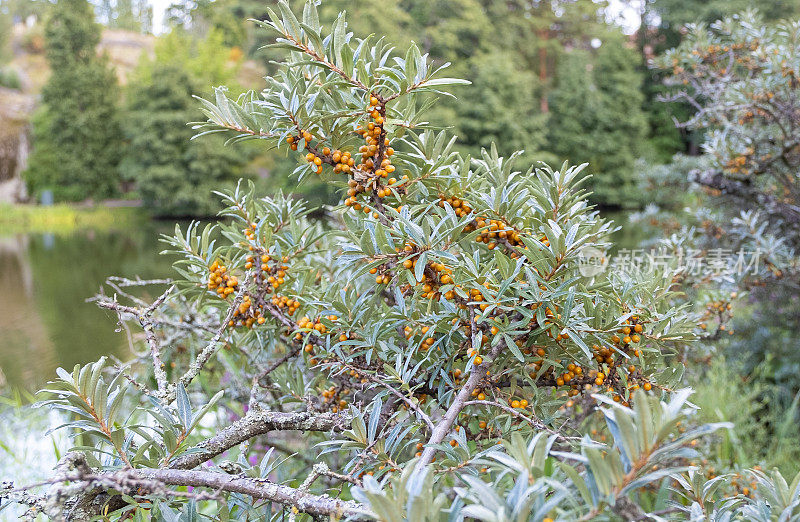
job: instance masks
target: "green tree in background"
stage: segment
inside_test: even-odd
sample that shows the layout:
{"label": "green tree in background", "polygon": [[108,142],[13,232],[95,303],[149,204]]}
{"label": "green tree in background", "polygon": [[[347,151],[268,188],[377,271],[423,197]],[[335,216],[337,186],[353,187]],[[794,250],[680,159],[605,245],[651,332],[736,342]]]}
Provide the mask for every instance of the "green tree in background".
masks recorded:
{"label": "green tree in background", "polygon": [[42,92],[42,105],[34,120],[34,150],[31,155],[25,176],[33,194],[38,195],[42,190],[52,189],[56,200],[80,200],[87,197],[98,199],[114,196],[118,192],[119,178],[117,173],[121,136],[116,105],[118,97],[116,78],[106,59],[95,54],[100,37],[100,27],[95,23],[93,10],[86,0],[60,0],[53,7],[45,29],[47,57],[52,73]]}
{"label": "green tree in background", "polygon": [[602,96],[602,104],[599,116],[600,127],[597,139],[598,156],[593,158],[598,179],[595,185],[598,191],[598,201],[625,206],[633,206],[637,203],[631,200],[632,194],[623,192],[631,187],[634,177],[633,172],[635,159],[641,152],[641,145],[646,137],[646,117],[642,110],[643,96],[641,91],[642,77],[636,66],[637,56],[635,50],[629,47],[620,37],[606,39],[598,50],[594,71],[594,75],[597,87]]}
{"label": "green tree in background", "polygon": [[7,13],[12,17],[18,17],[24,19],[31,15],[41,18],[45,15],[48,9],[52,4],[47,0],[2,0],[0,3],[0,11]]}
{"label": "green tree in background", "polygon": [[789,18],[800,12],[800,3],[796,0],[706,0],[701,2],[694,0],[650,0],[645,3],[644,18],[646,22],[656,26],[661,37],[662,45],[661,50],[676,46],[680,40],[681,28],[688,23],[709,23],[746,10],[752,8],[758,8],[763,20],[768,22]]}
{"label": "green tree in background", "polygon": [[177,0],[170,5],[166,14],[166,23],[174,28],[179,28],[197,37],[202,37],[211,32],[215,32],[222,36],[224,45],[231,47],[239,47],[243,49],[248,57],[258,59],[266,63],[266,54],[259,49],[268,42],[262,38],[258,38],[260,34],[253,31],[254,24],[248,20],[255,19],[261,20],[266,17],[265,7],[269,2],[254,0]]}
{"label": "green tree in background", "polygon": [[[628,45],[621,29],[606,20],[605,3],[586,0],[570,2],[509,0],[502,2],[482,2],[478,0],[328,0],[320,6],[320,17],[334,21],[338,12],[346,9],[353,34],[378,34],[402,48],[414,42],[437,63],[452,62],[451,74],[470,79],[474,85],[459,94],[459,100],[443,97],[431,109],[426,121],[436,129],[451,125],[460,136],[459,150],[474,155],[493,141],[502,155],[525,149],[527,159],[554,161],[568,158],[592,163],[596,201],[610,205],[631,204],[623,189],[633,185],[635,159],[652,148],[667,149],[662,158],[667,161],[682,144],[668,114],[657,121],[669,130],[669,136],[657,128],[651,133],[661,139],[654,147],[643,146],[648,130],[642,92],[644,73],[642,55]],[[258,3],[253,0],[205,0],[176,4],[177,18],[197,31],[225,33],[225,44],[241,46],[249,56],[265,62],[278,56],[276,49],[255,51],[267,41],[253,23],[231,31],[231,21],[249,18],[265,19],[268,6],[276,7],[277,1]],[[302,190],[324,196],[323,186],[310,179]],[[298,11],[302,10],[302,1],[288,2]],[[590,49],[594,40],[603,42],[599,50]],[[586,110],[577,115],[572,106],[583,106]],[[552,114],[550,102],[561,103]],[[273,165],[289,166],[272,157]],[[585,54],[585,60],[572,54]],[[268,71],[275,67],[267,62]]]}
{"label": "green tree in background", "polygon": [[158,40],[154,50],[154,61],[147,63],[138,71],[142,80],[153,76],[152,68],[147,65],[172,63],[180,64],[195,81],[204,87],[199,93],[211,94],[211,86],[225,84],[236,90],[242,90],[234,81],[240,65],[239,57],[232,56],[231,48],[225,43],[225,38],[221,31],[212,29],[200,38],[181,28],[177,28],[168,34],[163,36]]}
{"label": "green tree in background", "polygon": [[12,24],[11,15],[2,9],[2,4],[0,4],[0,64],[5,63],[10,58],[9,39],[11,32]]}
{"label": "green tree in background", "polygon": [[185,122],[199,119],[200,115],[193,94],[204,91],[199,86],[230,81],[234,69],[228,59],[228,49],[222,46],[213,32],[207,40],[196,43],[184,31],[176,30],[158,43],[154,60],[143,63],[138,72],[138,76],[129,87],[127,112],[124,129],[129,145],[120,167],[123,179],[135,182],[145,206],[158,216],[207,216],[215,214],[219,209],[218,197],[211,192],[230,185],[243,174],[243,168],[248,158],[247,152],[223,146],[223,138],[215,136],[204,136],[195,140],[191,139],[195,132]]}
{"label": "green tree in background", "polygon": [[544,0],[533,2],[526,0],[510,0],[502,2],[488,2],[485,7],[492,26],[503,28],[502,32],[493,31],[495,38],[493,46],[507,52],[517,68],[533,71],[539,77],[539,108],[544,114],[549,111],[549,104],[548,94],[553,82],[558,62],[566,49],[587,47],[592,39],[608,32],[618,32],[618,28],[610,28],[601,13],[605,2],[590,0],[574,0],[568,3],[556,0]]}
{"label": "green tree in background", "polygon": [[550,97],[549,149],[561,158],[580,163],[589,162],[593,178],[590,182],[595,201],[610,206],[632,206],[639,202],[631,198],[634,185],[634,164],[646,132],[646,118],[642,111],[641,76],[635,66],[635,53],[624,45],[621,39],[609,38],[594,52],[577,49],[567,53],[560,60],[557,71],[557,83]]}
{"label": "green tree in background", "polygon": [[[477,0],[436,0],[432,1],[412,0],[404,0],[396,3],[410,17],[417,26],[414,31],[403,36],[401,41],[414,40],[424,52],[439,60],[449,61],[457,63],[466,58],[476,56],[478,52],[492,50],[492,43],[497,41],[497,37],[488,21],[488,17],[484,3]],[[402,31],[404,27],[408,28],[409,23],[404,23],[397,29],[391,29],[389,34]],[[463,70],[467,68],[467,64],[459,64]],[[371,0],[372,10],[377,2]],[[359,31],[354,24],[353,29]]]}
{"label": "green tree in background", "polygon": [[457,131],[467,145],[463,148],[474,155],[479,155],[481,148],[489,148],[493,142],[502,154],[509,155],[518,150],[525,150],[525,159],[538,160],[544,159],[540,152],[546,145],[546,133],[547,115],[540,112],[537,96],[538,80],[535,74],[528,70],[517,70],[513,62],[496,51],[477,56],[469,60],[470,68],[466,74],[473,83],[472,87],[463,90],[463,94],[457,102],[449,105],[455,108],[453,119]]}

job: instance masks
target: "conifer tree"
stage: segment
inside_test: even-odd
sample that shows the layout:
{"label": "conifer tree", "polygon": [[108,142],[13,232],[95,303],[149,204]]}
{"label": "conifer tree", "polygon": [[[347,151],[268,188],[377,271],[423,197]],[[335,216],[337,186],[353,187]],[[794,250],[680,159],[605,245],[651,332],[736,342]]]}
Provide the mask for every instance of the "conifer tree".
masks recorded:
{"label": "conifer tree", "polygon": [[[479,155],[481,148],[488,148],[495,142],[500,153],[507,155],[524,149],[526,159],[542,159],[540,152],[546,145],[546,132],[547,114],[540,112],[537,95],[539,84],[537,76],[532,71],[516,69],[514,62],[501,53],[496,51],[489,53],[483,53],[470,59],[467,74],[472,80],[474,86],[457,99],[451,99],[449,104],[454,110],[455,127],[468,152]],[[516,99],[515,103],[508,102]]]}
{"label": "conifer tree", "polygon": [[223,146],[223,137],[205,136],[193,141],[194,130],[186,123],[201,118],[193,94],[203,91],[201,86],[230,80],[231,72],[228,61],[228,51],[217,38],[212,39],[216,46],[211,48],[204,44],[195,46],[190,36],[177,29],[159,43],[154,61],[143,64],[129,88],[124,130],[129,146],[120,166],[123,179],[135,182],[145,206],[158,216],[210,216],[220,210],[219,198],[212,192],[233,184],[241,175],[242,168],[248,156],[247,150],[237,150]]}
{"label": "conifer tree", "polygon": [[646,120],[642,111],[641,77],[635,68],[631,53],[618,38],[611,37],[606,40],[594,54],[580,48],[565,54],[558,65],[556,86],[550,97],[551,116],[549,125],[550,149],[561,158],[590,163],[593,178],[591,182],[594,200],[605,205],[630,207],[632,203],[628,191],[633,185],[633,164],[639,152],[638,145],[643,139],[646,128]]}
{"label": "conifer tree", "polygon": [[34,146],[26,176],[33,195],[50,188],[57,200],[78,200],[88,197],[96,199],[114,196],[118,191],[117,167],[121,138],[116,105],[118,97],[116,78],[106,59],[97,55],[96,48],[100,38],[100,28],[93,20],[93,10],[86,0],[60,0],[53,7],[45,29],[47,57],[52,73],[42,92],[42,106],[34,121]]}

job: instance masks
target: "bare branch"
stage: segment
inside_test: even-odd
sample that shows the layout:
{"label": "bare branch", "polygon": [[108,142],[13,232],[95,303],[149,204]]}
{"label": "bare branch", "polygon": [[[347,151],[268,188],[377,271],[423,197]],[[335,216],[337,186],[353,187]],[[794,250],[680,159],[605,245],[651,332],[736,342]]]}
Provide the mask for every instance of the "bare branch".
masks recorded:
{"label": "bare branch", "polygon": [[313,515],[330,516],[341,518],[346,517],[361,519],[371,518],[375,515],[365,506],[354,501],[346,501],[323,495],[316,495],[304,492],[297,489],[263,480],[239,477],[210,472],[193,470],[159,469],[161,470],[130,470],[128,474],[158,481],[165,484],[174,485],[212,488],[216,490],[244,494],[257,498],[295,507],[299,511]]}
{"label": "bare branch", "polygon": [[504,344],[500,343],[492,349],[491,354],[479,365],[473,367],[467,380],[458,393],[442,419],[436,427],[431,436],[419,460],[416,465],[416,472],[420,471],[432,462],[436,449],[434,446],[442,442],[449,432],[472,393],[477,387],[480,381],[484,376],[492,361],[497,355]]}
{"label": "bare branch", "polygon": [[273,431],[286,431],[290,430],[307,431],[329,431],[340,432],[350,428],[350,416],[346,413],[323,413],[301,412],[291,413],[255,411],[251,410],[248,414],[221,431],[213,437],[202,442],[193,448],[191,452],[173,461],[169,467],[177,469],[191,469],[220,454],[228,449],[254,437]]}
{"label": "bare branch", "polygon": [[159,344],[154,331],[154,326],[151,320],[152,315],[158,307],[162,305],[174,288],[174,286],[170,286],[163,294],[144,310],[138,308],[121,305],[115,300],[109,300],[99,299],[97,303],[99,307],[115,311],[118,314],[120,322],[122,322],[121,313],[128,313],[137,317],[137,318],[145,333],[147,341],[153,361],[154,371],[158,389],[157,396],[160,398],[165,398],[167,393],[168,384],[167,377],[161,357]]}
{"label": "bare branch", "polygon": [[[50,482],[71,483],[70,485],[58,484],[48,495],[47,512],[54,520],[86,520],[101,513],[103,509],[118,509],[124,506],[124,502],[119,495],[110,496],[106,491],[110,489],[136,494],[142,491],[163,492],[166,485],[212,488],[216,492],[238,493],[293,507],[298,511],[317,516],[326,516],[338,518],[361,519],[374,518],[374,514],[365,506],[354,501],[345,501],[325,495],[316,495],[287,486],[276,484],[266,479],[248,478],[225,474],[198,470],[164,469],[125,469],[109,473],[94,473],[89,467],[83,454],[76,452],[69,452],[59,465],[61,472]],[[79,493],[72,505],[63,505],[58,500]],[[206,494],[203,498],[215,498]]]}

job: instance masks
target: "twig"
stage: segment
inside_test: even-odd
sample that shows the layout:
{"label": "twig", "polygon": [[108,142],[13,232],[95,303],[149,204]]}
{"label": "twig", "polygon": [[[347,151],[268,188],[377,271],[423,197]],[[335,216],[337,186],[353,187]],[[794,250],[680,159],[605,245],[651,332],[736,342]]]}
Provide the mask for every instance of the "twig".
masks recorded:
{"label": "twig", "polygon": [[[504,343],[499,343],[492,350],[491,354],[479,365],[473,367],[467,380],[463,387],[461,388],[442,419],[433,432],[420,458],[415,467],[416,472],[419,472],[432,462],[436,449],[434,446],[442,442],[463,409],[473,390],[476,389],[480,381],[485,375],[486,370],[490,367],[492,360],[496,357]],[[474,332],[474,312],[470,306],[470,322]]]}
{"label": "twig", "polygon": [[580,440],[580,437],[569,437],[563,435],[557,431],[550,428],[537,418],[527,416],[522,413],[521,412],[501,403],[487,400],[472,400],[464,403],[464,406],[473,405],[484,405],[496,407],[505,411],[516,417],[525,421],[536,429],[542,430],[557,436],[560,440]]}
{"label": "twig", "polygon": [[[77,452],[69,452],[59,465],[61,472],[50,482],[75,483],[70,486],[59,486],[48,495],[49,516],[57,519],[84,520],[97,515],[105,507],[115,507],[119,502],[111,504],[105,492],[110,489],[135,494],[140,491],[164,492],[164,486],[169,485],[213,488],[215,494],[222,491],[241,494],[293,507],[298,511],[315,516],[326,516],[336,518],[361,519],[374,518],[374,514],[365,506],[354,501],[344,501],[324,495],[315,495],[287,486],[276,484],[264,479],[256,479],[198,470],[164,469],[127,469],[109,473],[94,473],[86,462],[86,456]],[[57,507],[58,503],[50,500],[61,498],[77,491],[84,492],[72,507]],[[206,494],[203,498],[213,498]]]}
{"label": "twig", "polygon": [[154,327],[151,317],[155,311],[166,299],[175,287],[171,286],[145,310],[134,307],[122,305],[117,302],[116,297],[112,300],[107,300],[99,299],[97,303],[99,307],[115,311],[118,315],[121,323],[122,321],[121,313],[127,313],[133,315],[137,318],[145,333],[147,341],[153,361],[154,373],[156,379],[158,391],[156,395],[163,399],[167,397],[168,387],[167,375],[160,354],[160,347],[154,331]]}
{"label": "twig", "polygon": [[[208,344],[197,357],[186,372],[179,380],[185,387],[189,385],[219,348],[218,344],[225,330],[228,326],[243,299],[246,285],[242,284],[229,308],[225,318],[220,325],[217,331]],[[175,399],[175,387],[171,387],[167,395],[168,403]],[[245,274],[243,280],[248,281],[251,277],[250,271]]]}

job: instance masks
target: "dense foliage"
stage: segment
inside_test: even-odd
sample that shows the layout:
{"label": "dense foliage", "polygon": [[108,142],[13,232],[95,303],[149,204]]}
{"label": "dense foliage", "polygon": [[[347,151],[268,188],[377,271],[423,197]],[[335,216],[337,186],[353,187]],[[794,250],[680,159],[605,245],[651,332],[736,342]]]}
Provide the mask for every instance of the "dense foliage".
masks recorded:
{"label": "dense foliage", "polygon": [[152,30],[153,20],[153,7],[144,0],[101,0],[97,5],[97,11],[99,16],[105,25],[109,27],[147,33]]}
{"label": "dense foliage", "polygon": [[[605,206],[633,208],[644,203],[629,192],[637,182],[633,167],[637,158],[665,163],[677,152],[696,153],[701,136],[684,128],[677,132],[671,118],[686,119],[693,109],[689,104],[659,104],[654,100],[661,92],[661,73],[646,70],[645,63],[651,56],[677,44],[681,25],[701,19],[707,21],[750,5],[749,0],[733,2],[683,2],[679,0],[656,0],[643,3],[641,17],[645,25],[634,38],[624,34],[614,17],[618,10],[601,2],[582,0],[571,2],[480,2],[476,0],[365,0],[358,2],[328,0],[320,8],[323,15],[332,19],[339,10],[347,9],[358,33],[378,33],[405,47],[414,41],[435,60],[455,62],[452,74],[473,79],[474,87],[459,99],[440,99],[428,114],[432,126],[451,126],[459,136],[458,151],[475,155],[493,141],[503,157],[524,149],[524,160],[589,162],[591,200]],[[232,49],[262,63],[271,72],[276,53],[262,47],[267,40],[247,19],[265,19],[267,3],[245,0],[180,1],[172,5],[168,22],[173,29],[186,28],[197,40],[217,42],[220,49]],[[108,27],[148,32],[150,12],[137,0],[99,1],[96,15]],[[37,175],[53,185],[51,166],[61,164],[48,142],[50,119],[43,111],[36,119],[39,154],[34,157],[33,193],[40,191]],[[17,16],[46,13],[49,4],[31,0],[4,0],[0,9]],[[287,166],[280,154],[261,152],[249,168],[270,174]],[[758,3],[768,20],[791,14],[796,5],[779,0]],[[335,196],[321,184],[308,182],[301,190],[313,201],[335,202]],[[128,154],[121,176],[128,182],[132,173],[150,170],[151,160],[135,165],[136,154]],[[264,175],[265,186],[294,190],[281,175]],[[206,214],[212,202],[186,204],[183,211]],[[160,188],[148,182],[159,177],[145,180],[148,203]],[[138,183],[124,183],[123,190],[136,198]],[[7,85],[18,85],[12,69],[3,73]],[[176,119],[168,132],[176,136],[185,132]],[[156,213],[175,215],[175,208],[166,208]],[[104,99],[108,111],[115,98]],[[183,52],[177,48],[179,63],[183,63]],[[291,5],[299,9],[303,3],[296,0]],[[230,83],[224,78],[211,84]],[[84,171],[96,169],[89,162]],[[576,103],[582,111],[570,111]]]}
{"label": "dense foliage", "polygon": [[[296,519],[459,520],[790,520],[800,517],[800,475],[788,482],[778,471],[742,470],[720,475],[702,455],[727,437],[728,423],[702,423],[682,386],[683,370],[704,331],[675,288],[686,275],[664,264],[657,270],[598,270],[588,260],[607,245],[613,228],[587,202],[585,166],[517,170],[518,153],[504,159],[493,145],[474,158],[456,152],[456,138],[424,127],[425,109],[442,89],[467,83],[449,77],[413,44],[399,54],[378,38],[359,39],[348,31],[343,13],[325,31],[313,2],[307,2],[299,19],[283,1],[262,25],[276,40],[271,49],[285,56],[263,90],[231,99],[221,87],[203,107],[209,119],[201,132],[229,134],[233,142],[256,140],[289,153],[297,161],[294,176],[319,178],[340,188],[343,201],[330,211],[330,223],[309,221],[306,203],[282,194],[264,198],[248,183],[220,195],[227,206],[218,225],[180,227],[166,240],[177,259],[174,285],[151,304],[125,290],[145,283],[114,278],[97,304],[143,326],[147,353],[132,365],[110,367],[104,360],[60,374],[44,393],[43,404],[75,416],[62,427],[81,435],[79,445],[62,458],[46,496],[11,489],[4,494],[58,519],[83,520],[99,515],[109,519]],[[721,327],[731,308],[714,301],[707,320]]]}
{"label": "dense foliage", "polygon": [[[631,206],[621,189],[634,183],[632,167],[637,156],[649,153],[641,92],[643,76],[641,55],[617,26],[607,21],[607,6],[588,0],[572,2],[481,2],[477,0],[405,0],[348,2],[333,0],[319,6],[323,15],[333,19],[339,11],[346,9],[355,32],[380,34],[399,46],[416,42],[422,51],[441,63],[453,61],[452,74],[472,79],[474,87],[457,98],[440,98],[427,114],[428,121],[437,128],[451,126],[460,138],[456,146],[460,152],[479,156],[481,149],[493,142],[503,157],[522,150],[527,163],[536,160],[590,162],[592,201],[611,206]],[[265,36],[251,27],[231,31],[232,20],[267,17],[264,4],[239,0],[226,0],[219,2],[177,3],[175,19],[187,24],[189,20],[225,29],[228,36],[240,35],[239,44],[259,60],[275,59],[275,52],[263,48]],[[578,100],[582,111],[558,112],[564,105]],[[674,145],[665,145],[667,158],[676,151]],[[302,8],[302,1],[290,2],[297,9]]]}
{"label": "dense foliage", "polygon": [[231,80],[234,67],[229,60],[229,52],[215,37],[198,46],[189,36],[176,31],[163,40],[157,49],[153,61],[140,65],[137,77],[128,88],[126,114],[124,128],[129,145],[120,165],[121,177],[135,184],[145,206],[158,216],[212,216],[222,209],[213,191],[233,186],[241,174],[248,157],[246,152],[225,147],[221,138],[210,137],[192,140],[194,132],[186,122],[201,118],[193,94],[203,91],[201,86]]}
{"label": "dense foliage", "polygon": [[118,95],[114,73],[108,66],[106,59],[98,56],[95,49],[100,37],[100,28],[94,21],[93,9],[86,0],[62,0],[51,9],[46,26],[47,58],[53,73],[42,92],[42,103],[34,122],[34,136],[35,146],[25,175],[32,193],[37,195],[46,190],[51,190],[57,200],[76,200],[111,197],[119,192],[117,168],[122,137],[116,108]]}
{"label": "dense foliage", "polygon": [[646,121],[641,110],[643,99],[640,92],[641,77],[635,68],[635,61],[630,58],[633,52],[616,39],[602,43],[593,61],[589,52],[576,50],[564,56],[559,64],[557,83],[550,96],[551,119],[548,126],[550,149],[561,157],[577,162],[588,162],[593,176],[591,188],[596,200],[612,206],[635,207],[641,203],[634,190],[634,162],[644,141]]}
{"label": "dense foliage", "polygon": [[770,25],[754,12],[713,23],[710,28],[703,25],[691,27],[683,45],[665,55],[658,63],[670,71],[675,98],[688,100],[697,113],[684,125],[705,131],[706,165],[692,172],[691,177],[707,194],[701,213],[693,220],[697,231],[684,234],[697,247],[735,252],[742,250],[760,253],[760,270],[745,273],[737,282],[747,292],[737,300],[743,309],[742,320],[734,322],[740,336],[731,340],[730,355],[744,363],[748,373],[753,373],[761,363],[769,364],[768,379],[782,387],[786,403],[800,388],[800,383],[795,376],[799,361],[795,355],[800,342],[798,289],[800,233],[800,139],[798,90],[800,23],[794,21]]}

